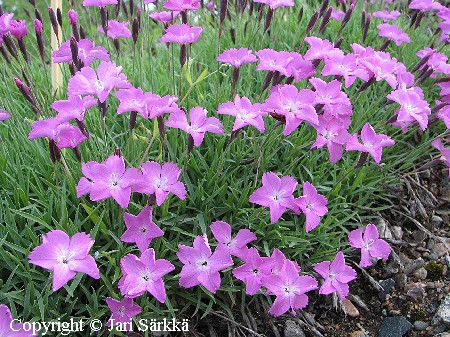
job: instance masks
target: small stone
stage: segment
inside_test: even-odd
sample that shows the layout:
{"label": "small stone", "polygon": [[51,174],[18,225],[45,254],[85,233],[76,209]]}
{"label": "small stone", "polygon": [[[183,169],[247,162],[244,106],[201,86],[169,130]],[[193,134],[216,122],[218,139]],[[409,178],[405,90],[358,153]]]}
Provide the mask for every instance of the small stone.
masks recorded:
{"label": "small stone", "polygon": [[401,337],[405,335],[409,331],[413,328],[413,325],[402,316],[398,316],[396,317],[387,317],[383,319],[378,336],[381,337]]}
{"label": "small stone", "polygon": [[359,316],[360,314],[358,310],[354,305],[349,299],[345,299],[343,302],[344,308],[345,313],[349,316],[355,318]]}
{"label": "small stone", "polygon": [[439,227],[443,224],[443,220],[440,216],[434,215],[431,218],[431,224],[435,227]]}
{"label": "small stone", "polygon": [[393,239],[393,235],[391,231],[388,226],[387,222],[382,218],[379,218],[376,225],[377,228],[381,239]]}
{"label": "small stone", "polygon": [[447,325],[450,325],[450,294],[444,298],[444,299],[440,305],[433,319],[432,324],[436,325],[441,322]]}
{"label": "small stone", "polygon": [[360,331],[355,331],[350,334],[350,337],[369,337],[364,331],[358,330]]}
{"label": "small stone", "polygon": [[295,321],[291,320],[287,320],[285,323],[284,332],[284,336],[287,337],[305,337],[305,334],[303,330]]}
{"label": "small stone", "polygon": [[405,286],[406,295],[411,298],[417,300],[421,300],[425,295],[425,291],[422,285],[417,283],[411,283]]}
{"label": "small stone", "polygon": [[425,280],[427,277],[427,271],[424,267],[420,268],[414,272],[414,276],[421,280]]}
{"label": "small stone", "polygon": [[[437,335],[442,333],[446,331],[447,331],[447,326],[445,324],[441,324],[436,326],[435,326],[432,331],[432,336],[438,337]],[[439,335],[439,337],[443,336],[441,335]]]}
{"label": "small stone", "polygon": [[432,252],[429,257],[430,259],[435,261],[438,260],[438,255],[434,252]]}
{"label": "small stone", "polygon": [[405,274],[408,275],[423,267],[423,266],[425,262],[422,258],[418,258],[418,259],[412,261],[406,264],[404,270]]}
{"label": "small stone", "polygon": [[393,279],[389,278],[389,279],[379,281],[379,283],[383,289],[383,291],[379,291],[378,293],[378,297],[382,303],[383,302],[384,302],[386,298],[387,294],[389,294],[395,284],[395,282]]}
{"label": "small stone", "polygon": [[390,310],[389,313],[390,315],[395,316],[400,316],[401,312],[400,310]]}
{"label": "small stone", "polygon": [[450,333],[446,332],[444,332],[438,337],[450,337]]}
{"label": "small stone", "polygon": [[393,276],[393,278],[397,286],[401,288],[405,286],[407,282],[407,276],[403,273],[397,273],[397,274]]}
{"label": "small stone", "polygon": [[426,329],[429,325],[429,323],[428,322],[417,320],[419,321],[415,321],[413,325],[415,330],[422,331],[426,330]]}
{"label": "small stone", "polygon": [[438,258],[442,257],[450,251],[446,248],[446,246],[441,242],[437,242],[431,249],[432,253],[435,253],[438,257]]}
{"label": "small stone", "polygon": [[401,240],[403,236],[403,229],[399,226],[393,226],[392,229],[392,233],[395,239],[397,240]]}

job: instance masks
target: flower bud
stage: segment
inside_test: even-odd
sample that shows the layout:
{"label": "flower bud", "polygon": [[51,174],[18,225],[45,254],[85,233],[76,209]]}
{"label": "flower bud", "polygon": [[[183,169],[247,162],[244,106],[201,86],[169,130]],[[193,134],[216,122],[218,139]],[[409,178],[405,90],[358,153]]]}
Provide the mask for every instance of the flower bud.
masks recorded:
{"label": "flower bud", "polygon": [[307,26],[305,34],[306,35],[313,29],[315,25],[319,15],[319,12],[315,12],[312,16]]}
{"label": "flower bud", "polygon": [[37,19],[35,19],[34,22],[34,28],[36,33],[40,35],[42,34],[43,29],[43,25],[41,21]]}
{"label": "flower bud", "polygon": [[77,25],[78,23],[78,14],[74,9],[70,9],[68,12],[68,16],[70,24],[73,25]]}
{"label": "flower bud", "polygon": [[63,25],[62,18],[62,13],[60,8],[57,8],[57,13],[56,11],[57,17],[57,21],[60,27],[62,28],[62,23]]}
{"label": "flower bud", "polygon": [[138,40],[139,32],[139,22],[137,18],[134,18],[132,24],[132,38],[135,45],[137,41]]}
{"label": "flower bud", "polygon": [[49,7],[48,9],[49,15],[53,30],[56,36],[58,37],[58,25],[55,13],[53,9],[54,8]]}

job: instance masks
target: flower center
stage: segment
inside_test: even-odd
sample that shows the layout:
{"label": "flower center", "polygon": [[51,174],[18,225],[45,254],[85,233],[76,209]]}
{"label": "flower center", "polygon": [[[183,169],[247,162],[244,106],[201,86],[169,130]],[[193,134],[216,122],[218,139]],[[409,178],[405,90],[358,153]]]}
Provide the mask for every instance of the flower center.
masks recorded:
{"label": "flower center", "polygon": [[270,199],[275,202],[279,202],[283,197],[283,196],[285,193],[285,191],[283,190],[281,191],[274,191],[271,196]]}
{"label": "flower center", "polygon": [[94,82],[94,86],[97,92],[98,91],[103,91],[104,89],[104,85],[102,81],[98,80]]}
{"label": "flower center", "polygon": [[162,189],[166,187],[167,185],[167,178],[165,177],[163,178],[157,179],[155,182],[155,186],[158,188]]}
{"label": "flower center", "polygon": [[115,174],[114,173],[112,174],[111,175],[109,179],[109,184],[111,188],[117,188],[118,186],[119,181],[119,177]]}

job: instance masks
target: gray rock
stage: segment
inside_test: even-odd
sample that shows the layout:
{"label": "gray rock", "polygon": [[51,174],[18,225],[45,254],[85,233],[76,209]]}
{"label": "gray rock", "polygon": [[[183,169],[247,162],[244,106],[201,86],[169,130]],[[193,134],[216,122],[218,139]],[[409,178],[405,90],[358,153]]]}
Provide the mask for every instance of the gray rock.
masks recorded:
{"label": "gray rock", "polygon": [[441,242],[437,242],[432,249],[432,252],[436,254],[438,257],[438,258],[442,257],[449,252],[449,251],[445,245]]}
{"label": "gray rock", "polygon": [[429,257],[430,259],[435,261],[438,260],[438,255],[436,253],[432,252]]}
{"label": "gray rock", "polygon": [[408,287],[407,293],[406,295],[411,298],[415,300],[421,300],[425,295],[425,291],[422,287],[418,286],[410,286],[412,287]]}
{"label": "gray rock", "polygon": [[291,320],[286,320],[284,330],[284,337],[306,337],[304,332],[300,326],[295,321]]}
{"label": "gray rock", "polygon": [[376,225],[377,228],[381,239],[393,239],[393,235],[387,223],[383,218],[379,218]]}
{"label": "gray rock", "polygon": [[383,291],[379,291],[378,293],[378,297],[382,303],[383,302],[384,302],[386,298],[386,297],[390,292],[395,284],[395,281],[391,278],[388,279],[379,281],[379,284],[383,287]]}
{"label": "gray rock", "polygon": [[403,229],[399,226],[393,226],[392,229],[392,233],[395,239],[397,240],[401,240],[403,236]]}
{"label": "gray rock", "polygon": [[420,268],[414,272],[414,276],[421,280],[425,280],[427,277],[427,271],[424,267]]}
{"label": "gray rock", "polygon": [[432,324],[435,325],[440,324],[438,323],[443,323],[447,325],[450,325],[450,294],[448,294],[441,303],[433,319]]}
{"label": "gray rock", "polygon": [[431,218],[431,224],[435,227],[439,227],[443,224],[443,220],[440,216],[434,215]]}
{"label": "gray rock", "polygon": [[398,316],[396,317],[387,317],[383,319],[378,336],[381,337],[401,337],[405,335],[409,331],[413,328],[413,325],[402,316]]}
{"label": "gray rock", "polygon": [[424,266],[425,261],[421,258],[419,258],[414,260],[413,260],[406,264],[405,267],[404,272],[407,276],[408,275],[414,272]]}
{"label": "gray rock", "polygon": [[440,334],[446,331],[447,331],[447,326],[445,324],[442,324],[435,326],[431,332],[430,332],[432,336],[437,337],[438,337],[438,333],[440,337],[443,337]]}
{"label": "gray rock", "polygon": [[423,331],[426,330],[426,329],[429,325],[429,323],[424,321],[415,321],[413,325],[415,330],[419,331]]}
{"label": "gray rock", "polygon": [[393,278],[396,284],[399,288],[403,288],[406,285],[407,281],[407,277],[404,273],[400,272],[393,276]]}

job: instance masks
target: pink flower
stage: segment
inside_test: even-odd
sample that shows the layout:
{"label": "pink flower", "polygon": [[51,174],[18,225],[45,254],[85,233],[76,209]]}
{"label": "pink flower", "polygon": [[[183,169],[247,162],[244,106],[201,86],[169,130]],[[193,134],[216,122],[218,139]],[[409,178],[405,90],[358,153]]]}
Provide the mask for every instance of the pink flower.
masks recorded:
{"label": "pink flower", "polygon": [[108,5],[117,5],[118,1],[119,0],[83,0],[83,6],[90,6],[105,7]]}
{"label": "pink flower", "polygon": [[216,221],[210,224],[210,228],[215,238],[219,244],[218,246],[225,250],[229,252],[229,254],[240,258],[245,255],[248,249],[247,244],[257,239],[256,235],[252,233],[249,229],[242,229],[238,232],[234,238],[232,238],[232,230],[231,226],[227,223],[222,221]]}
{"label": "pink flower", "polygon": [[149,14],[149,17],[157,21],[159,21],[165,23],[169,23],[173,21],[180,13],[180,11],[162,11],[160,12],[154,12]]}
{"label": "pink flower", "polygon": [[273,172],[267,172],[262,177],[263,186],[258,189],[251,194],[249,201],[262,206],[269,207],[270,211],[270,220],[272,224],[278,221],[286,210],[288,208],[298,214],[299,209],[294,200],[293,194],[298,184],[294,177],[288,176],[284,176],[280,178]]}
{"label": "pink flower", "polygon": [[132,322],[132,317],[133,317],[141,313],[141,307],[135,304],[134,303],[132,298],[126,297],[121,301],[116,300],[110,297],[106,298],[106,302],[112,313],[111,317],[106,324],[109,327],[115,327],[117,323],[117,327],[124,326],[119,323],[125,323]]}
{"label": "pink flower", "polygon": [[117,114],[121,114],[125,112],[130,112],[135,111],[140,113],[144,118],[148,117],[146,102],[146,97],[141,88],[137,88],[131,87],[132,88],[119,90],[115,93],[115,97],[119,99],[120,103],[117,109]]}
{"label": "pink flower", "polygon": [[338,10],[332,7],[331,18],[337,21],[341,21],[345,16],[345,12]]}
{"label": "pink flower", "polygon": [[318,194],[316,188],[312,184],[307,181],[303,182],[303,195],[300,197],[295,199],[295,202],[305,215],[306,217],[306,232],[310,231],[319,225],[321,217],[329,212],[326,206],[328,202],[325,196]]}
{"label": "pink flower", "polygon": [[178,25],[180,24],[172,24],[165,30],[165,34],[161,37],[160,42],[173,42],[181,44],[190,44],[196,42],[203,31],[203,28],[194,26],[189,26],[186,24]]}
{"label": "pink flower", "polygon": [[[438,138],[431,143],[432,146],[441,152],[441,156],[440,159],[444,164],[450,168],[450,148],[445,148],[442,143],[442,141]],[[450,176],[450,169],[449,171],[449,178]]]}
{"label": "pink flower", "polygon": [[[318,78],[311,78],[309,81],[313,86],[315,90],[314,97],[315,99],[314,104],[320,104],[324,105],[325,112],[327,112],[334,116],[339,115],[350,115],[352,114],[350,101],[348,97],[345,93],[341,91],[342,84],[337,80],[333,80],[328,83]],[[344,105],[350,107],[350,112],[345,112],[340,105]]]}
{"label": "pink flower", "polygon": [[55,101],[51,107],[59,113],[56,118],[62,122],[67,122],[73,119],[75,119],[79,121],[83,121],[86,111],[90,108],[97,104],[97,100],[96,100],[91,96],[80,97],[82,96],[71,96],[66,100]]}
{"label": "pink flower", "polygon": [[304,60],[317,60],[338,55],[342,55],[344,54],[340,49],[336,48],[331,44],[329,40],[323,40],[320,38],[313,36],[309,37],[306,37],[304,40],[310,45],[310,49],[306,53],[304,56]]}
{"label": "pink flower", "polygon": [[285,76],[289,77],[293,77],[296,82],[300,81],[301,79],[308,78],[316,74],[316,69],[311,61],[304,60],[301,54],[294,52],[289,52],[292,59],[290,63],[286,67]]}
{"label": "pink flower", "polygon": [[246,253],[246,254],[240,257],[244,262],[244,264],[234,269],[233,269],[232,273],[234,277],[242,281],[246,284],[246,295],[253,295],[257,293],[261,288],[263,284],[262,280],[265,275],[262,270],[262,268],[264,261],[260,256],[258,251],[255,247],[251,247]]}
{"label": "pink flower", "polygon": [[275,9],[281,7],[292,7],[295,5],[294,0],[256,0],[253,2],[262,3],[268,5],[271,9]]}
{"label": "pink flower", "polygon": [[235,49],[234,47],[223,52],[217,57],[217,61],[226,63],[238,68],[242,65],[248,63],[252,63],[257,62],[257,58],[252,51],[246,48]]}
{"label": "pink flower", "polygon": [[362,129],[361,134],[361,139],[363,144],[359,143],[358,138],[356,134],[352,136],[349,140],[346,145],[346,151],[355,151],[368,152],[374,159],[377,164],[379,164],[381,160],[382,152],[382,148],[385,147],[394,145],[396,143],[390,137],[384,134],[376,134],[373,128],[370,124],[366,123]]}
{"label": "pink flower", "polygon": [[318,125],[318,117],[316,111],[313,106],[315,101],[315,93],[308,89],[303,89],[299,91],[294,85],[277,85],[270,90],[270,95],[265,103],[266,109],[269,111],[274,112],[278,115],[285,117],[286,125],[283,134],[286,136],[292,133],[297,128],[298,128],[303,121],[307,121],[311,125]]}
{"label": "pink flower", "polygon": [[265,276],[263,280],[264,283],[270,293],[276,296],[276,298],[268,313],[274,316],[280,316],[285,313],[290,309],[292,314],[296,316],[296,310],[305,308],[308,303],[308,298],[306,292],[316,289],[318,285],[316,280],[310,276],[299,276],[299,270],[297,265],[293,262],[289,260],[285,260],[282,268],[278,274],[274,275]]}
{"label": "pink flower", "polygon": [[10,309],[4,304],[0,304],[0,336],[9,337],[27,337],[38,336],[30,332],[25,330],[22,323],[16,323],[20,320],[13,319]]}
{"label": "pink flower", "polygon": [[95,201],[99,201],[111,197],[123,208],[127,208],[129,203],[133,186],[142,179],[140,174],[136,168],[132,168],[126,169],[123,157],[115,155],[112,155],[105,161],[101,163],[94,162],[82,163],[82,170],[84,177],[81,178],[76,188],[78,198],[86,194],[90,193],[90,200]]}
{"label": "pink flower", "polygon": [[[264,263],[263,269],[265,274],[270,275],[278,275],[282,272],[284,264],[287,259],[283,253],[277,248],[275,248],[272,253],[271,257],[263,257]],[[289,261],[294,264],[294,266],[298,273],[302,270],[301,269],[298,264],[294,261]],[[270,277],[263,279],[263,284],[266,288],[267,286],[264,282],[267,281],[270,283],[271,279]],[[270,294],[270,290],[266,290],[266,294]]]}
{"label": "pink flower", "polygon": [[14,15],[13,13],[6,13],[0,16],[0,37],[8,33],[10,29],[10,23]]}
{"label": "pink flower", "polygon": [[220,105],[218,109],[218,114],[224,114],[229,115],[235,117],[235,120],[232,131],[236,131],[248,125],[252,125],[259,131],[262,133],[265,131],[264,121],[262,117],[268,114],[264,110],[264,105],[258,103],[252,104],[247,97],[240,98],[237,94],[234,101],[235,102],[227,102]]}
{"label": "pink flower", "polygon": [[153,222],[152,217],[152,207],[146,205],[137,216],[127,213],[124,214],[124,219],[127,229],[121,237],[120,239],[124,242],[131,243],[136,243],[142,254],[146,250],[153,239],[158,237],[163,236],[164,232]]}
{"label": "pink flower", "polygon": [[57,118],[48,118],[50,119],[36,120],[31,126],[32,130],[30,132],[28,138],[31,140],[39,138],[47,138],[56,141],[58,133],[57,127],[61,124],[61,120]]}
{"label": "pink flower", "polygon": [[372,16],[377,18],[381,18],[382,20],[387,21],[395,20],[402,15],[401,14],[399,11],[395,11],[395,10],[390,12],[386,10],[382,11],[379,11],[372,13]]}
{"label": "pink flower", "polygon": [[[78,50],[78,58],[82,61],[85,66],[90,66],[94,59],[99,59],[105,61],[109,61],[110,57],[107,50],[104,48],[99,46],[95,47],[94,42],[87,39],[83,39],[77,42]],[[67,41],[62,44],[60,48],[52,54],[54,64],[55,63],[70,63],[73,59],[70,45],[70,41]]]}
{"label": "pink flower", "polygon": [[375,76],[376,81],[384,80],[394,89],[397,87],[398,83],[395,75],[396,71],[396,67],[398,66],[397,62],[391,58],[389,54],[385,53],[377,52],[378,53],[368,56],[361,57],[359,63],[367,69],[369,73]]}
{"label": "pink flower", "polygon": [[184,113],[178,106],[176,103],[178,99],[176,96],[168,95],[162,97],[158,95],[151,93],[145,93],[146,107],[147,108],[148,118],[152,119],[158,117],[162,116],[166,113],[170,114],[175,112],[180,113]]}
{"label": "pink flower", "polygon": [[134,298],[142,295],[147,291],[156,298],[159,302],[164,303],[166,299],[166,293],[164,284],[162,277],[175,269],[175,268],[168,260],[162,259],[155,259],[155,253],[153,249],[147,249],[142,254],[140,258],[133,254],[129,254],[122,258],[120,263],[123,274],[123,276],[119,282],[119,288],[124,296]]}
{"label": "pink flower", "polygon": [[445,6],[434,0],[414,0],[410,3],[409,8],[412,9],[416,9],[421,11],[424,12],[435,10],[441,10],[445,9]]}
{"label": "pink flower", "polygon": [[178,11],[192,10],[196,10],[201,7],[200,6],[200,0],[167,0],[165,4],[164,3],[164,8],[169,9],[167,10]]}
{"label": "pink flower", "polygon": [[189,113],[190,125],[187,120],[186,113],[181,110],[173,112],[166,123],[166,126],[180,129],[190,134],[194,141],[194,146],[199,147],[203,141],[206,132],[210,132],[216,134],[223,134],[223,127],[219,119],[212,117],[206,118],[208,111],[199,106],[198,106],[191,109]]}
{"label": "pink flower", "polygon": [[87,139],[86,135],[81,132],[80,128],[76,127],[68,123],[64,123],[57,126],[57,135],[56,144],[59,149],[66,148],[74,148],[80,145],[83,141]]}
{"label": "pink flower", "polygon": [[[132,36],[131,32],[128,28],[129,22],[119,22],[115,20],[109,20],[108,23],[108,27],[107,36],[113,39],[124,38],[131,38]],[[97,31],[104,35],[104,31],[103,27],[99,27]]]}
{"label": "pink flower", "polygon": [[290,63],[294,58],[287,52],[280,52],[270,49],[264,49],[257,52],[256,53],[260,61],[257,68],[260,71],[265,70],[273,72],[277,71],[283,75],[287,75],[287,68]]}
{"label": "pink flower", "polygon": [[134,186],[134,191],[141,193],[151,194],[155,194],[156,198],[156,202],[158,206],[161,206],[170,193],[174,194],[182,200],[184,200],[186,196],[186,190],[184,184],[178,180],[181,173],[181,170],[172,162],[165,163],[161,165],[156,162],[152,161],[141,164],[141,169],[143,174],[141,180]]}
{"label": "pink flower", "polygon": [[100,279],[99,271],[93,257],[88,254],[94,243],[94,242],[87,233],[78,233],[70,238],[66,233],[60,230],[53,230],[42,236],[42,244],[34,248],[29,257],[29,262],[45,269],[53,270],[53,284],[52,288],[54,292],[62,287],[70,280],[74,278],[77,272],[84,273],[96,279]]}
{"label": "pink flower", "polygon": [[10,118],[12,116],[9,113],[4,110],[0,109],[0,121],[3,121]]}
{"label": "pink flower", "polygon": [[369,75],[364,67],[359,67],[357,61],[357,56],[353,54],[349,54],[344,56],[339,55],[325,59],[325,65],[322,71],[322,75],[327,76],[335,75],[342,76],[345,81],[345,87],[347,88],[351,86],[357,78],[361,78],[363,81],[367,82],[369,79]]}
{"label": "pink flower", "polygon": [[363,229],[359,228],[348,233],[348,237],[350,245],[356,248],[361,249],[361,260],[359,264],[362,267],[367,267],[372,265],[371,257],[376,258],[381,258],[387,260],[390,254],[391,250],[389,245],[385,240],[379,239],[379,235],[376,225],[370,224],[366,226],[363,235]]}
{"label": "pink flower", "polygon": [[220,274],[219,272],[232,266],[233,262],[230,255],[227,251],[228,250],[218,247],[213,254],[208,243],[206,235],[198,236],[194,239],[193,247],[191,247],[179,244],[177,255],[179,259],[184,265],[181,271],[179,285],[185,288],[190,288],[200,284],[204,286],[209,291],[214,294],[219,289],[221,281]]}
{"label": "pink flower", "polygon": [[349,294],[349,288],[348,283],[356,278],[356,271],[352,268],[346,265],[344,255],[342,252],[337,253],[335,258],[332,262],[326,261],[319,263],[314,266],[314,270],[318,273],[324,278],[324,282],[319,290],[319,293],[326,295],[336,292],[343,301]]}
{"label": "pink flower", "polygon": [[312,146],[312,148],[321,148],[326,145],[327,145],[328,150],[330,158],[330,162],[333,164],[340,160],[343,154],[343,145],[345,145],[349,139],[350,135],[343,120],[341,118],[337,118],[329,114],[326,113],[318,117],[319,122],[317,126],[315,126],[317,133],[316,141]]}
{"label": "pink flower", "polygon": [[131,87],[130,83],[126,77],[122,72],[122,67],[118,66],[111,62],[102,62],[99,66],[96,73],[91,67],[84,67],[79,71],[69,80],[68,87],[68,96],[77,95],[96,95],[101,103],[105,102],[110,92],[115,88],[124,89]]}
{"label": "pink flower", "polygon": [[28,33],[28,31],[25,20],[10,20],[9,25],[9,32],[19,40],[23,39]]}
{"label": "pink flower", "polygon": [[450,105],[447,105],[438,110],[437,115],[437,116],[440,120],[444,122],[447,128],[450,128]]}
{"label": "pink flower", "polygon": [[376,27],[380,30],[379,35],[379,36],[388,38],[390,40],[394,41],[397,46],[399,46],[403,43],[410,43],[410,39],[408,35],[401,30],[395,25],[394,24],[390,24],[384,23],[386,24],[381,24]]}
{"label": "pink flower", "polygon": [[403,88],[391,92],[387,97],[389,99],[396,102],[401,105],[401,109],[396,110],[397,115],[397,123],[409,125],[416,121],[418,122],[422,130],[424,130],[428,127],[428,117],[431,113],[431,110],[427,101],[424,100],[424,96],[421,88],[417,87],[407,89]]}

